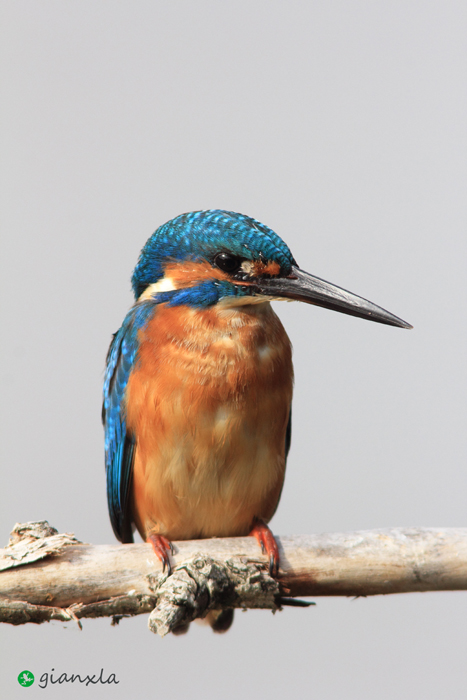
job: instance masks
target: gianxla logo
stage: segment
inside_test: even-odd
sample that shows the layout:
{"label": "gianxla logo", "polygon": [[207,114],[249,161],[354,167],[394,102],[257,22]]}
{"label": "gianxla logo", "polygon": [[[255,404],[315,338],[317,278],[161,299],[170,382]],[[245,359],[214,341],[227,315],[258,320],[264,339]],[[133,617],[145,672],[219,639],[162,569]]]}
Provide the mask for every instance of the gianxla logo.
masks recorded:
{"label": "gianxla logo", "polygon": [[26,687],[31,686],[34,682],[34,675],[29,671],[25,670],[19,674],[18,679],[19,684]]}

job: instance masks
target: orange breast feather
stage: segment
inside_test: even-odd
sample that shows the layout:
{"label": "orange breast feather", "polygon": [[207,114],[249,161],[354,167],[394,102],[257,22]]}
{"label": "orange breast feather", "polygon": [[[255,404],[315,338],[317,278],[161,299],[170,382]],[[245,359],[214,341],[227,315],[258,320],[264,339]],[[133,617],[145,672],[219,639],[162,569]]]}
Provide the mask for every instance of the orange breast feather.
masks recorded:
{"label": "orange breast feather", "polygon": [[127,424],[136,439],[132,505],[134,522],[143,538],[149,533],[161,534],[175,540],[217,536],[247,535],[255,518],[270,520],[278,502],[285,472],[285,436],[291,402],[293,377],[290,342],[281,323],[268,303],[233,308],[200,310],[187,307],[161,306],[146,329],[140,332],[140,348],[137,363],[127,386]]}

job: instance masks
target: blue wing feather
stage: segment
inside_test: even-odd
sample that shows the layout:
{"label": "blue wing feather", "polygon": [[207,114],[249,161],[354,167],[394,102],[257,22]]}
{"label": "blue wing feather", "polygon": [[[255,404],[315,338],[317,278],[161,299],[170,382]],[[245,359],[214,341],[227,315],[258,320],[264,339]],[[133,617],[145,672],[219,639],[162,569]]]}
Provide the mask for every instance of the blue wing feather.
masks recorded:
{"label": "blue wing feather", "polygon": [[126,424],[125,394],[129,378],[137,360],[139,345],[138,332],[148,321],[156,309],[155,302],[148,302],[134,306],[127,315],[120,329],[114,336],[108,351],[104,383],[102,417],[105,429],[105,439],[107,496],[110,519],[116,537],[124,543],[133,542],[132,519],[130,504],[130,494],[133,462],[136,443]]}

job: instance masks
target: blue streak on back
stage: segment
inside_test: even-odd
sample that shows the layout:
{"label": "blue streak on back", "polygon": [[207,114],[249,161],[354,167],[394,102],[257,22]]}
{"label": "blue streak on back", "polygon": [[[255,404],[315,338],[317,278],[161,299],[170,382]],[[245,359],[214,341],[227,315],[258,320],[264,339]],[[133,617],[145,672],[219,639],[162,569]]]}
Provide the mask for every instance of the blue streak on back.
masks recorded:
{"label": "blue streak on back", "polygon": [[134,306],[127,315],[119,331],[115,334],[108,353],[104,383],[102,417],[105,429],[105,439],[107,496],[110,518],[115,535],[122,542],[133,542],[130,506],[130,493],[132,469],[135,446],[135,439],[128,430],[126,424],[125,395],[129,377],[136,363],[139,346],[138,331],[148,323],[158,306],[152,301]]}
{"label": "blue streak on back", "polygon": [[296,263],[288,247],[280,237],[271,229],[253,218],[238,213],[221,210],[207,210],[183,214],[161,226],[149,239],[141,252],[139,260],[132,277],[132,286],[137,299],[147,286],[162,278],[164,264],[169,261],[200,260],[212,260],[216,253],[227,251],[249,260],[261,259],[277,261],[286,275]]}

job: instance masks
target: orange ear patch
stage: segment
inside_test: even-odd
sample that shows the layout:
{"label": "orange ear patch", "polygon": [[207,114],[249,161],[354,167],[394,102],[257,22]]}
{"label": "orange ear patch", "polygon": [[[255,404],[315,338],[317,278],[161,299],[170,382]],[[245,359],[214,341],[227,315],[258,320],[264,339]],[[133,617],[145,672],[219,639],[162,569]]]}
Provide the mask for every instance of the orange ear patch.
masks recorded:
{"label": "orange ear patch", "polygon": [[209,279],[230,280],[229,275],[219,269],[214,267],[207,261],[198,262],[192,261],[185,261],[183,262],[175,262],[167,264],[164,269],[164,277],[171,279],[175,289],[195,286],[198,282]]}
{"label": "orange ear patch", "polygon": [[[228,274],[213,266],[207,261],[196,262],[191,261],[169,263],[165,266],[164,273],[164,278],[170,278],[173,284],[176,289],[193,286],[202,280],[215,279],[231,281],[231,277]],[[280,265],[275,261],[254,261],[252,265],[251,271],[254,277],[260,277],[264,275],[277,276],[280,272]],[[242,283],[248,284],[246,280]]]}

